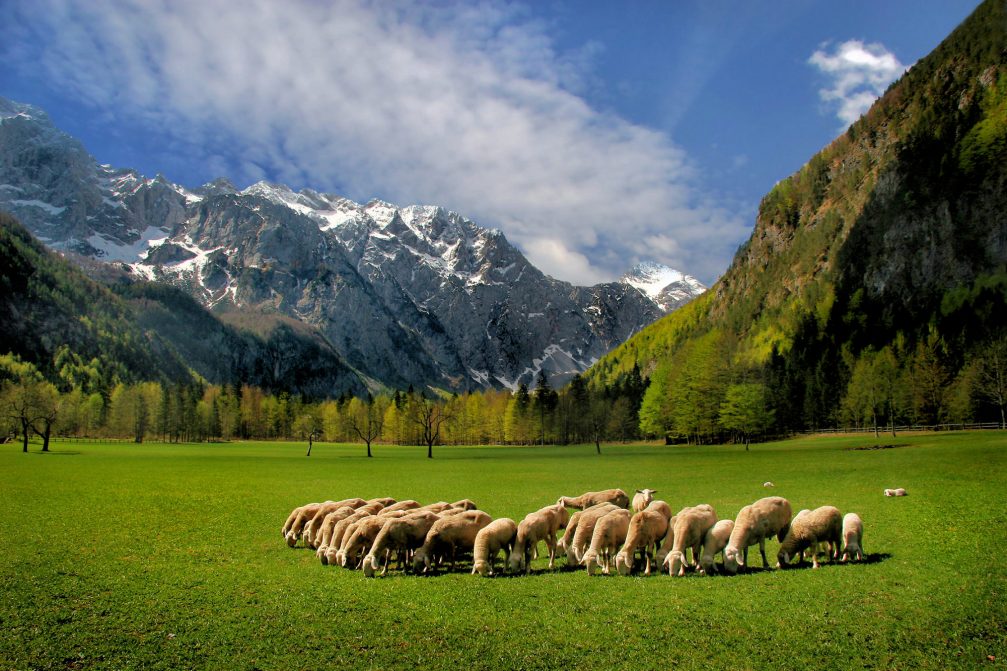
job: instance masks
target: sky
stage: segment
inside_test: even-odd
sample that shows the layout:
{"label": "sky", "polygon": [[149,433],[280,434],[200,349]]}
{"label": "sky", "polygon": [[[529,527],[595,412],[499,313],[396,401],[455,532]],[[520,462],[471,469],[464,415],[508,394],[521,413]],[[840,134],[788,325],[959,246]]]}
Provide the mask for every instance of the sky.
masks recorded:
{"label": "sky", "polygon": [[193,187],[223,176],[242,188],[262,179],[344,196],[360,203],[380,199],[399,205],[436,204],[458,212],[483,226],[501,229],[542,271],[580,285],[615,279],[641,260],[664,263],[710,284],[725,271],[738,247],[750,236],[760,198],[839,134],[909,67],[936,47],[976,6],[975,0],[704,0],[475,2],[368,0],[3,0],[0,4],[0,96],[42,107],[57,126],[81,140],[98,161]]}

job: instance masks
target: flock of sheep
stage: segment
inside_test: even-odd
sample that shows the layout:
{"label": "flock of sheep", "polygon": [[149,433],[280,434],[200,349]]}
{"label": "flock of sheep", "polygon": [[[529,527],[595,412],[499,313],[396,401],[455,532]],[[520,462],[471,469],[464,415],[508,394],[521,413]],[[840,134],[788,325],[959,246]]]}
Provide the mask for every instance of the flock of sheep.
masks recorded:
{"label": "flock of sheep", "polygon": [[742,508],[735,519],[719,520],[712,506],[705,504],[684,508],[674,515],[666,502],[652,498],[656,490],[637,490],[632,502],[621,488],[567,497],[527,515],[519,524],[508,518],[494,520],[467,498],[453,503],[441,502],[422,506],[414,500],[400,501],[388,498],[366,500],[358,498],[307,504],[292,510],[281,530],[288,546],[295,547],[299,541],[316,552],[322,564],[362,569],[366,576],[385,575],[394,558],[401,570],[430,573],[446,563],[451,571],[459,559],[472,555],[472,574],[494,576],[501,551],[505,557],[504,571],[529,573],[540,544],[545,542],[551,570],[559,557],[566,557],[567,565],[585,567],[588,574],[617,572],[623,576],[640,569],[646,575],[664,570],[679,577],[692,568],[705,575],[717,571],[715,556],[721,552],[724,571],[733,574],[748,563],[748,548],[758,544],[764,568],[769,566],[765,551],[765,539],[775,535],[779,541],[777,569],[810,552],[813,566],[818,569],[819,544],[824,544],[829,560],[862,560],[863,523],[857,513],[842,514],[833,505],[791,514],[790,502],[779,496],[766,497]]}

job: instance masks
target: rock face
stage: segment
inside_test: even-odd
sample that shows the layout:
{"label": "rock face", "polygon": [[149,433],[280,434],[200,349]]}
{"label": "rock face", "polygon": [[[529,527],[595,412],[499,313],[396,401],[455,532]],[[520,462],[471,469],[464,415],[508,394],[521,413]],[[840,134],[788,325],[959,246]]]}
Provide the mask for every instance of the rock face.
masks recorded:
{"label": "rock face", "polygon": [[43,111],[0,99],[0,208],[10,210],[50,246],[125,264],[138,276],[183,287],[202,303],[218,311],[253,310],[290,317],[315,327],[352,368],[389,387],[430,387],[460,391],[482,388],[515,388],[523,381],[531,386],[542,369],[556,386],[585,369],[613,347],[703,289],[692,277],[655,265],[636,269],[631,279],[583,288],[550,278],[534,267],[499,231],[482,228],[457,213],[430,206],[399,207],[378,200],[362,205],[331,195],[261,182],[241,191],[223,179],[190,191],[161,178],[147,179],[134,172],[98,165],[80,143],[53,127]]}

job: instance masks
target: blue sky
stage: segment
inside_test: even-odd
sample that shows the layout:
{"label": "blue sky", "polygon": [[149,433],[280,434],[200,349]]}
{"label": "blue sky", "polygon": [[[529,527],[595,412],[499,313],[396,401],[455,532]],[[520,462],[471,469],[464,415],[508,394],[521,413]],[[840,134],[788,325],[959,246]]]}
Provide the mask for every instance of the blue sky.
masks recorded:
{"label": "blue sky", "polygon": [[760,197],[840,133],[889,82],[935,47],[976,5],[956,0],[795,0],[620,2],[394,2],[390,0],[197,0],[7,0],[1,5],[0,96],[45,108],[58,126],[79,138],[100,161],[193,186],[223,175],[242,187],[262,179],[344,195],[361,203],[377,197],[398,204],[440,204],[506,233],[540,268],[561,279],[582,283],[613,279],[639,260],[661,261],[710,283],[725,270],[736,248],[749,236]]}

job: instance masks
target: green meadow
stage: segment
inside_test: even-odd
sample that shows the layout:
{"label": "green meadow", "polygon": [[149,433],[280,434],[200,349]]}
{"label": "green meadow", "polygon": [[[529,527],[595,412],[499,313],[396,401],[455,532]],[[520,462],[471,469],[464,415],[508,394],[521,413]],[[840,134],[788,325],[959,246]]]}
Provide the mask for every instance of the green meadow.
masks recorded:
{"label": "green meadow", "polygon": [[[0,669],[791,669],[1001,669],[1007,661],[1007,469],[1007,432],[806,438],[751,446],[604,446],[600,457],[592,447],[439,447],[429,461],[423,448],[378,446],[369,460],[362,446],[316,443],[309,459],[302,444],[247,443],[200,445],[54,443],[54,452],[22,454],[18,445],[3,446],[0,461]],[[322,566],[311,551],[286,547],[279,531],[290,509],[303,503],[354,496],[412,498],[425,502],[471,498],[494,517],[523,515],[566,495],[610,487],[655,489],[673,508],[710,502],[721,518],[734,517],[742,506],[768,494],[787,496],[795,510],[831,504],[864,518],[866,562],[762,571],[757,547],[750,551],[751,572],[731,577],[588,577],[583,570],[547,571],[541,558],[531,575],[482,579],[463,573],[366,579],[360,572]],[[905,487],[909,497],[885,498],[885,487]],[[777,542],[766,545],[774,565]]]}

